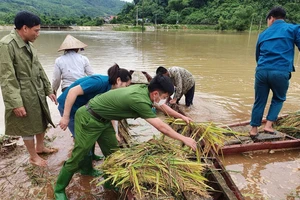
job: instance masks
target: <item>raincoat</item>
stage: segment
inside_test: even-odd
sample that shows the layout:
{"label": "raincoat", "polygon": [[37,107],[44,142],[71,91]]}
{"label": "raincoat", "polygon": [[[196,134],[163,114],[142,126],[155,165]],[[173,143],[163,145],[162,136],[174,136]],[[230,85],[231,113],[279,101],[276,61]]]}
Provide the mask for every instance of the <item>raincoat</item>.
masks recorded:
{"label": "raincoat", "polygon": [[[0,78],[2,94],[5,107],[5,134],[8,135],[29,136],[44,133],[49,123],[51,123],[54,127],[50,114],[48,105],[45,97],[52,93],[51,85],[44,70],[43,69],[38,59],[36,50],[34,48],[31,42],[25,43],[15,29],[10,34],[2,38],[0,42]],[[25,108],[27,115],[26,117],[18,117],[14,114],[13,109],[23,106]]]}

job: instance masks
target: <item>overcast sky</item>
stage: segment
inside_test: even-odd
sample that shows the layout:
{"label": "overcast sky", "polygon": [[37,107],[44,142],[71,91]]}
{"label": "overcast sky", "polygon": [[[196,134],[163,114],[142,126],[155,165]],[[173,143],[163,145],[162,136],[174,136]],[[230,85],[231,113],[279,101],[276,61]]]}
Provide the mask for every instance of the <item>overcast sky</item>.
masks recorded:
{"label": "overcast sky", "polygon": [[131,2],[134,0],[123,0],[121,1]]}

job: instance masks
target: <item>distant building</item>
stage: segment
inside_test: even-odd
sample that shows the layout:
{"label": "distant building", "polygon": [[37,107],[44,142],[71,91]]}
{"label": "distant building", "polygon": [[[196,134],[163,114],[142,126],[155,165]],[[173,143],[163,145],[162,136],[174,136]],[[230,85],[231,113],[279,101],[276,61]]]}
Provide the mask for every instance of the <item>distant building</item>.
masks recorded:
{"label": "distant building", "polygon": [[112,20],[115,18],[117,18],[117,16],[105,16],[107,17],[103,17],[104,23],[109,24],[111,21]]}

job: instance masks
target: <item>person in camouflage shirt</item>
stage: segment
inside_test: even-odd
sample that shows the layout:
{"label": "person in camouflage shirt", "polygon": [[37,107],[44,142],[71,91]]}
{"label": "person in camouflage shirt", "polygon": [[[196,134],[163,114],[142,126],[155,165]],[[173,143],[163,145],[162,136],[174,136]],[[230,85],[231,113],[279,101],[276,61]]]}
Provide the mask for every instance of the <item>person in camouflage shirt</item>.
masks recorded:
{"label": "person in camouflage shirt", "polygon": [[192,74],[187,70],[183,68],[175,66],[167,69],[161,66],[157,68],[156,73],[157,74],[161,74],[170,77],[176,89],[175,92],[173,99],[170,100],[169,103],[173,104],[177,103],[178,105],[182,96],[185,95],[185,105],[188,107],[193,104],[193,101],[195,89],[195,81]]}

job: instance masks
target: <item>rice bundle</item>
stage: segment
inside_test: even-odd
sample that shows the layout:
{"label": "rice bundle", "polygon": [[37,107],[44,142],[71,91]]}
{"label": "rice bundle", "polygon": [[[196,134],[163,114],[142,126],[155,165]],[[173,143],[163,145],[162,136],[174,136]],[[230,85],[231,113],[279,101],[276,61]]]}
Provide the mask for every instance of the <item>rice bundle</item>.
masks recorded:
{"label": "rice bundle", "polygon": [[131,142],[132,138],[132,137],[129,131],[129,125],[126,119],[122,119],[124,120],[119,120],[118,127],[118,135],[121,141],[119,142],[119,146],[128,147],[132,141]]}
{"label": "rice bundle", "polygon": [[300,138],[300,112],[298,111],[299,112],[292,113],[287,116],[280,119],[275,122],[275,129],[281,132],[283,132],[297,138]]}
{"label": "rice bundle", "polygon": [[179,197],[183,195],[183,192],[189,192],[205,197],[209,196],[207,190],[211,188],[204,183],[208,180],[203,176],[206,164],[199,162],[189,160],[189,151],[185,151],[177,145],[165,142],[165,141],[152,139],[147,142],[132,146],[128,148],[121,149],[106,158],[102,165],[98,166],[105,174],[107,178],[99,183],[98,185],[103,184],[107,181],[109,181],[123,193],[129,188],[130,188],[132,192],[140,197],[152,196],[155,195],[156,197],[170,195],[175,197]]}
{"label": "rice bundle", "polygon": [[203,156],[207,157],[210,150],[214,150],[215,152],[219,152],[219,151],[224,144],[224,143],[230,139],[228,136],[229,135],[236,137],[237,136],[244,136],[247,134],[233,131],[229,128],[227,129],[219,127],[215,124],[213,122],[193,123],[192,122],[188,124],[184,121],[182,119],[166,118],[165,121],[167,123],[176,131],[182,134],[183,135],[188,136],[194,138],[200,145],[201,143],[201,150],[202,156]]}
{"label": "rice bundle", "polygon": [[207,157],[212,149],[216,152],[223,146],[225,141],[228,140],[228,135],[244,135],[241,133],[235,132],[229,129],[221,128],[212,123],[192,123],[188,124],[180,119],[168,118],[164,121],[169,124],[174,130],[186,136],[194,138],[200,145],[195,154],[189,147],[180,147],[180,144],[171,139],[166,139],[163,134],[163,140],[157,140],[153,139],[141,144],[134,144],[130,143],[130,147],[121,149],[107,157],[103,163],[97,167],[104,172],[103,180],[97,184],[100,185],[108,182],[119,190],[123,195],[129,189],[137,196],[148,199],[152,199],[155,197],[170,196],[181,199],[186,193],[195,194],[201,197],[209,197],[208,191],[213,189],[206,184],[207,180],[204,175],[207,172],[208,164],[201,163],[200,157]]}

